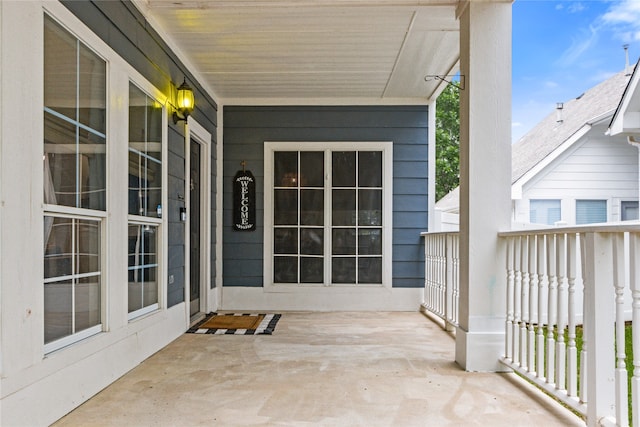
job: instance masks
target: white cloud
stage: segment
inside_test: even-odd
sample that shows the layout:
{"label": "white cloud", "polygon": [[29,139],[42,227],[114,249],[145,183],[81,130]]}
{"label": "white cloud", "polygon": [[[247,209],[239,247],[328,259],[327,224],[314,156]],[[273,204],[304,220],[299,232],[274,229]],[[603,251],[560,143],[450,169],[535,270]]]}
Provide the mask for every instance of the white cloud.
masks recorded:
{"label": "white cloud", "polygon": [[636,0],[625,0],[614,4],[610,7],[609,11],[602,16],[602,20],[606,23],[611,24],[630,24],[636,28],[640,28],[640,22],[638,21],[640,18],[640,3]]}
{"label": "white cloud", "polygon": [[574,2],[570,4],[569,9],[568,8],[569,13],[578,13],[584,10],[585,8],[585,6],[580,2]]}
{"label": "white cloud", "polygon": [[636,0],[625,0],[614,3],[604,15],[600,19],[603,26],[605,26],[614,33],[614,37],[626,42],[630,42],[640,40],[640,1]]}

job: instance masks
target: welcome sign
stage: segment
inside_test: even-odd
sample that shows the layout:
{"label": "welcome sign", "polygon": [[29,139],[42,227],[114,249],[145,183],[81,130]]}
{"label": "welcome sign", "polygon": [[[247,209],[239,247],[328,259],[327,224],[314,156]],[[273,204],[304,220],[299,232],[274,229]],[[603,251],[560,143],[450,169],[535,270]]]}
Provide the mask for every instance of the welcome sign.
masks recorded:
{"label": "welcome sign", "polygon": [[256,224],[256,211],[255,207],[256,201],[255,178],[250,171],[241,170],[237,172],[233,180],[233,212],[234,230],[241,231],[250,231],[255,230]]}

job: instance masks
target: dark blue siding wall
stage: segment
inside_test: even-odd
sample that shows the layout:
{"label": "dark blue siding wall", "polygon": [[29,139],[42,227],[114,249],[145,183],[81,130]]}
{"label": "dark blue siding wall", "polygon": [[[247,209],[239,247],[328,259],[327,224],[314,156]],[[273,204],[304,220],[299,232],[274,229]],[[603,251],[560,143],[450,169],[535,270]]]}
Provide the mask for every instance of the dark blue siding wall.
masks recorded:
{"label": "dark blue siding wall", "polygon": [[[373,106],[341,107],[224,107],[224,195],[224,232],[223,236],[224,248],[223,273],[225,286],[243,286],[258,287],[263,285],[263,265],[264,158],[263,146],[266,141],[394,141],[393,205],[393,287],[424,287],[424,258],[420,233],[427,229],[427,217],[428,201],[427,188],[428,152],[427,135],[428,115],[426,106]],[[257,229],[253,232],[237,232],[232,229],[232,179],[244,160],[256,178],[257,206]]]}
{"label": "dark blue siding wall", "polygon": [[[212,167],[211,184],[212,213],[215,212],[215,198],[216,154],[215,143],[217,120],[217,106],[214,100],[207,95],[189,71],[146,21],[143,16],[130,1],[62,1],[65,6],[113,49],[157,88],[167,94],[171,93],[172,85],[179,85],[184,77],[194,89],[196,108],[192,115],[197,121],[211,133],[213,140],[211,163]],[[175,126],[169,117],[168,142],[168,193],[169,205],[164,211],[169,220],[168,276],[172,276],[174,282],[167,280],[168,306],[184,301],[185,271],[185,262],[184,251],[185,233],[184,224],[179,221],[179,206],[183,206],[183,200],[185,184],[184,122],[180,122]],[[215,271],[215,215],[212,215],[211,277],[210,282],[213,288]]]}

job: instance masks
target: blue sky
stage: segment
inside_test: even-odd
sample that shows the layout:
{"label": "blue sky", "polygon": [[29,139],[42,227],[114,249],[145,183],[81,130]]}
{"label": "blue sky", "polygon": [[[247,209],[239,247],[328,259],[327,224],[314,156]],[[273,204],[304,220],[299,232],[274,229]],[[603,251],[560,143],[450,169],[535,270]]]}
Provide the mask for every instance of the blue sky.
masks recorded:
{"label": "blue sky", "polygon": [[605,1],[539,0],[516,0],[513,5],[513,71],[512,138],[515,142],[547,115],[553,112],[557,102],[565,102],[577,96],[616,73],[624,69],[625,63],[624,44],[628,44],[629,60],[632,65],[636,63],[640,54],[640,0]]}

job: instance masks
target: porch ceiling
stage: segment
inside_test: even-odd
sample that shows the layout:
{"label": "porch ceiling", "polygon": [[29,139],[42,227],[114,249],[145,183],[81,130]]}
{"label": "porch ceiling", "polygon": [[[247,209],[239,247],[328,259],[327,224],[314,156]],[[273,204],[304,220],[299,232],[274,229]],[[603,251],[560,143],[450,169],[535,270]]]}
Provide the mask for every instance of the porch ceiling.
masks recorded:
{"label": "porch ceiling", "polygon": [[357,98],[387,101],[430,98],[436,94],[441,82],[435,79],[424,81],[427,75],[448,75],[456,72],[459,53],[459,22],[456,18],[457,0],[221,0],[217,1],[137,0],[136,5],[192,70],[201,83],[224,103],[252,99],[316,99]]}

